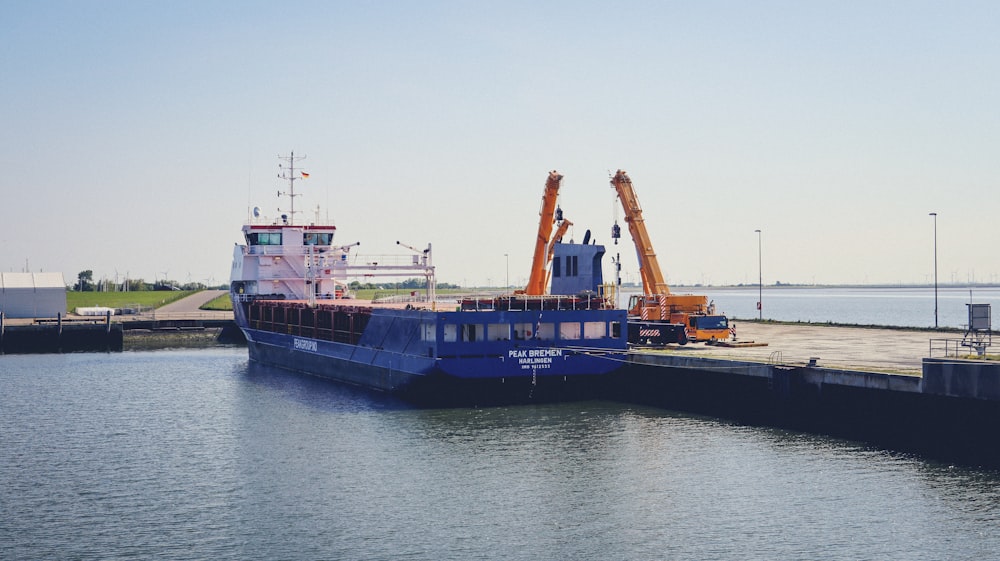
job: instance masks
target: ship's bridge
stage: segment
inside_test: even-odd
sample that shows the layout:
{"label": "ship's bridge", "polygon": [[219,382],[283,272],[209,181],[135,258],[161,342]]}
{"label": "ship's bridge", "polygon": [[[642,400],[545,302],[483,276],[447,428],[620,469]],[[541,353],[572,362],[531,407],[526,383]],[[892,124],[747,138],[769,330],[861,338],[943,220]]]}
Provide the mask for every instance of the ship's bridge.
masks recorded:
{"label": "ship's bridge", "polygon": [[275,254],[281,251],[276,248],[299,248],[309,246],[319,246],[326,247],[332,245],[336,227],[331,225],[301,225],[246,225],[243,229],[245,239],[250,253],[254,254],[259,253]]}

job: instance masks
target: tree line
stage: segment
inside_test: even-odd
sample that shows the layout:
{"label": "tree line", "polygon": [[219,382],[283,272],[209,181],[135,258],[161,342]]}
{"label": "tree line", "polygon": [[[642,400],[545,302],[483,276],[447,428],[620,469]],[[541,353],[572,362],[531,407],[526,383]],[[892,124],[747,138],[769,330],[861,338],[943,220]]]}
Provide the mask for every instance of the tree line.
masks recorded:
{"label": "tree line", "polygon": [[82,292],[106,291],[117,292],[152,291],[165,291],[182,290],[187,291],[209,289],[224,289],[228,287],[224,284],[217,286],[209,286],[200,282],[193,282],[181,283],[175,280],[165,279],[150,283],[141,278],[129,279],[119,282],[115,280],[105,279],[94,280],[93,270],[85,270],[78,273],[77,281],[69,289]]}
{"label": "tree line", "polygon": [[[427,279],[412,278],[403,281],[392,283],[362,283],[358,281],[353,281],[348,285],[350,290],[362,290],[371,289],[382,290],[395,288],[404,290],[425,289],[427,286]],[[435,287],[443,289],[461,288],[457,285],[442,282],[438,282]]]}
{"label": "tree line", "polygon": [[[70,289],[83,292],[100,291],[130,291],[189,290],[216,289],[226,289],[228,285],[208,286],[200,282],[194,282],[180,283],[174,280],[165,279],[150,283],[141,278],[135,279],[127,279],[121,282],[117,282],[106,279],[94,280],[93,270],[84,270],[79,273],[77,281]],[[426,279],[413,278],[394,283],[362,283],[358,281],[354,281],[349,284],[350,290],[379,289],[397,289],[408,290],[425,289],[427,285]],[[437,283],[437,288],[460,288],[456,285],[446,283]]]}

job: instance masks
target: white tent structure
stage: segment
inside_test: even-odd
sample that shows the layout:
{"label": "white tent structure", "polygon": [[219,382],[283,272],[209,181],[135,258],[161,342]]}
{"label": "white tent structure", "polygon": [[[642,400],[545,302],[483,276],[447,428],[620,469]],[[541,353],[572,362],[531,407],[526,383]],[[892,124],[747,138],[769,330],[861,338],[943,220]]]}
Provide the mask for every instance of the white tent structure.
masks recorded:
{"label": "white tent structure", "polygon": [[52,318],[60,314],[65,315],[67,306],[65,285],[62,273],[0,273],[0,310],[7,318]]}

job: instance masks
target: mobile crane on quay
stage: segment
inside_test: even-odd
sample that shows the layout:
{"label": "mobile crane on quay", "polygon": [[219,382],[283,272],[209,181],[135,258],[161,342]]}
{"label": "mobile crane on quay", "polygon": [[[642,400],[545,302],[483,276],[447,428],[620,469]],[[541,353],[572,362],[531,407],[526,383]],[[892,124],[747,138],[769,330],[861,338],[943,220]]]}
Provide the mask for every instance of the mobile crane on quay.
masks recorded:
{"label": "mobile crane on quay", "polygon": [[[642,214],[642,210],[630,179],[625,171],[618,169],[611,181],[611,186],[615,189],[624,209],[625,219],[636,249],[644,294],[631,296],[628,306],[629,343],[637,342],[654,345],[669,343],[685,344],[689,341],[724,341],[730,337],[728,317],[716,314],[706,295],[672,294],[660,269]],[[612,228],[612,237],[617,245],[621,230],[616,220]]]}

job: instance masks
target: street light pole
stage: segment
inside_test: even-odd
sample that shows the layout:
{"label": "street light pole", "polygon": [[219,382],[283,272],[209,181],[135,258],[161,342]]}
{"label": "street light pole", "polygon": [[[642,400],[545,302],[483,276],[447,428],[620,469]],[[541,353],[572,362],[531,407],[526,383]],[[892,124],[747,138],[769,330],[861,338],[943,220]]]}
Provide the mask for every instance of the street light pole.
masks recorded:
{"label": "street light pole", "polygon": [[754,230],[758,235],[758,257],[759,277],[759,281],[758,285],[759,289],[759,298],[757,303],[757,307],[759,312],[759,319],[762,320],[762,262],[761,239],[761,230],[759,229]]}
{"label": "street light pole", "polygon": [[509,254],[505,253],[504,256],[505,256],[506,268],[506,280],[505,291],[510,288],[509,277]]}
{"label": "street light pole", "polygon": [[935,301],[935,329],[938,329],[938,274],[937,251],[937,212],[932,212],[928,215],[933,217],[934,229],[934,279]]}

